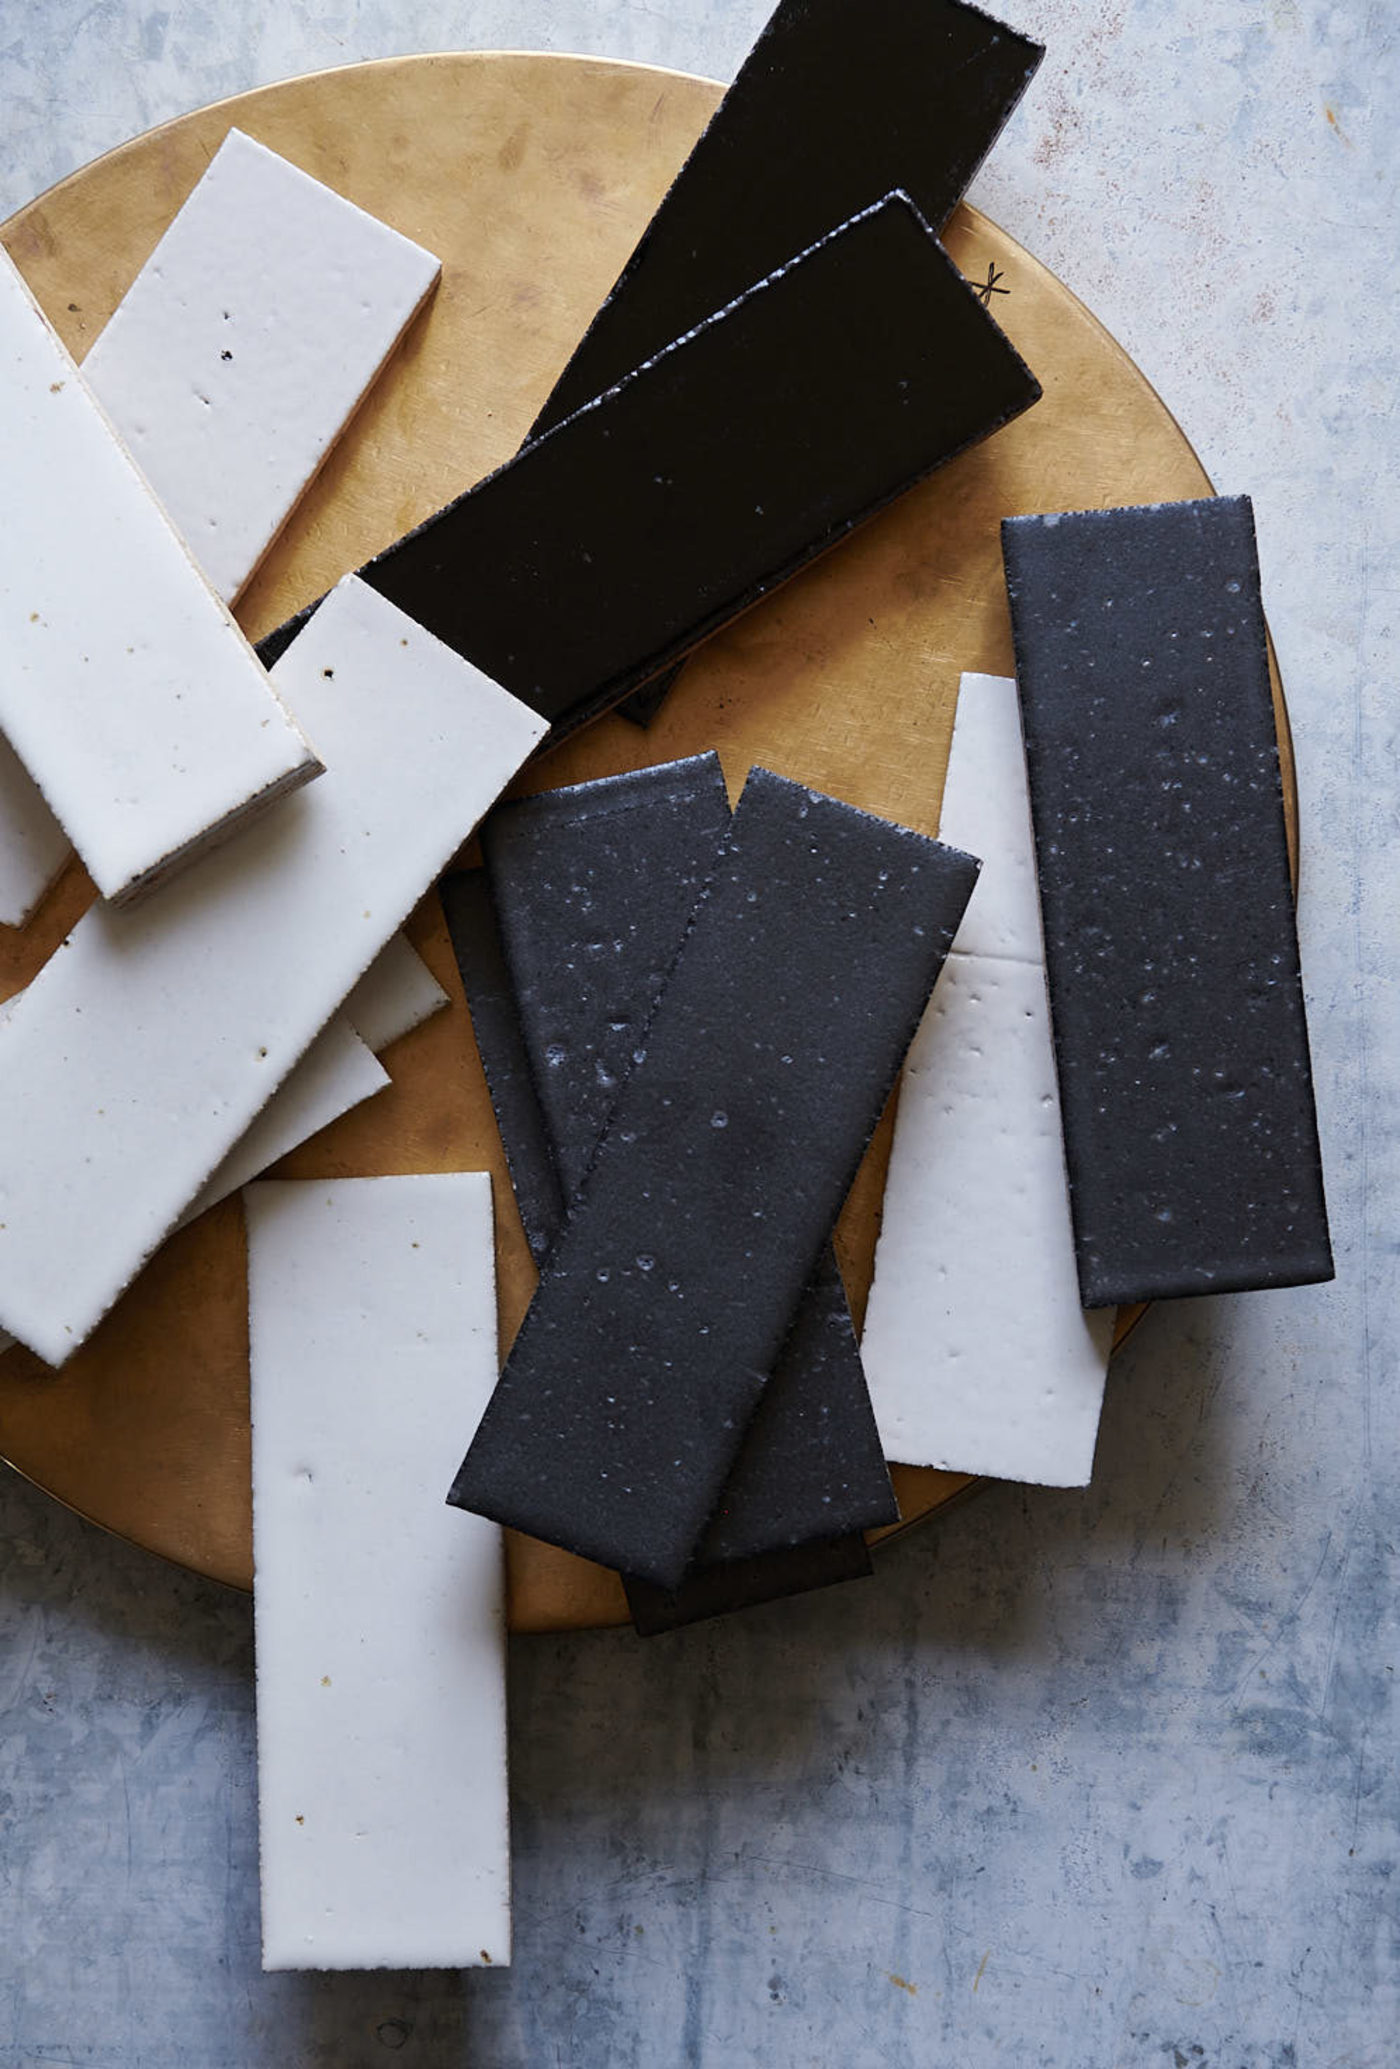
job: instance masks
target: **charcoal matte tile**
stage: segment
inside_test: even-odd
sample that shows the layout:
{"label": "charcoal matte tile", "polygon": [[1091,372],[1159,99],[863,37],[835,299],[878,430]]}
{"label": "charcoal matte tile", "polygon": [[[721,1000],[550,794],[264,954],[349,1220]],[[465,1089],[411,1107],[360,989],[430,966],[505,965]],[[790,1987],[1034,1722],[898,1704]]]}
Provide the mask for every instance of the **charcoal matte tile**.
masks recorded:
{"label": "charcoal matte tile", "polygon": [[922,477],[1025,410],[1040,394],[1034,379],[905,197],[893,195],[844,225],[581,409],[363,569],[363,579],[565,732],[600,714],[766,594]]}
{"label": "charcoal matte tile", "polygon": [[[538,795],[499,807],[484,824],[481,837],[506,964],[514,989],[519,1034],[540,1100],[566,1199],[580,1187],[729,827],[730,809],[718,756],[708,754]],[[805,1291],[700,1550],[705,1561],[752,1559],[772,1549],[894,1522],[899,1514],[878,1437],[839,1268],[828,1245]]]}
{"label": "charcoal matte tile", "polygon": [[793,1320],[698,1548],[696,1566],[755,1559],[768,1552],[856,1529],[879,1528],[897,1521],[899,1513],[872,1410],[844,1285],[834,1252],[828,1242],[803,1290]]}
{"label": "charcoal matte tile", "polygon": [[[932,227],[940,230],[1030,82],[1044,53],[1041,47],[960,0],[865,0],[858,11],[845,0],[782,0],[657,210],[623,272],[565,367],[529,434],[539,436],[844,219],[896,188],[905,191]],[[624,701],[626,714],[645,725],[663,701],[674,670]]]}
{"label": "charcoal matte tile", "polygon": [[711,1617],[731,1613],[812,1590],[870,1576],[874,1567],[864,1537],[859,1534],[801,1545],[749,1559],[698,1569],[676,1589],[668,1590],[624,1575],[624,1586],[635,1627],[642,1637],[659,1635]]}
{"label": "charcoal matte tile", "polygon": [[1315,1115],[1251,504],[1243,497],[1008,520],[1003,524],[1081,1294],[1086,1306],[1315,1282],[1333,1276]]}
{"label": "charcoal matte tile", "polygon": [[578,1190],[705,884],[714,870],[732,818],[719,756],[709,753],[533,796],[498,808],[482,825],[482,849],[510,981],[565,1199]]}
{"label": "charcoal matte tile", "polygon": [[520,1025],[513,985],[503,956],[494,907],[484,870],[452,871],[441,878],[438,887],[508,1165],[512,1184],[530,1250],[538,1264],[546,1254],[563,1219],[563,1195]]}
{"label": "charcoal matte tile", "polygon": [[795,1308],[864,1151],[977,875],[974,860],[761,769],[750,776],[717,871],[644,1036],[645,1059],[632,1071],[450,1497],[454,1501],[667,1588],[680,1584],[719,1496]]}

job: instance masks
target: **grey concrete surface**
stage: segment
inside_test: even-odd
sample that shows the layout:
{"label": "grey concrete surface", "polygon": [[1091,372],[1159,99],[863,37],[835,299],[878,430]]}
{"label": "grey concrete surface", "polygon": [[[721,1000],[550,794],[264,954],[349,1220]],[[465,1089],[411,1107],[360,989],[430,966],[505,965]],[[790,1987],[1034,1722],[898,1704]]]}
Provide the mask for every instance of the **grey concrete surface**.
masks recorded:
{"label": "grey concrete surface", "polygon": [[[1159,1307],[1114,1366],[1095,1482],[1086,1495],[998,1488],[885,1554],[874,1582],[642,1645],[624,1633],[516,1640],[511,1653],[518,1953],[510,1973],[266,1979],[259,1973],[248,1605],[101,1536],[11,1476],[0,1479],[0,2065],[245,2069],[408,2062],[478,2069],[886,2069],[1392,2069],[1400,2059],[1397,1725],[1397,1300],[1400,844],[1396,837],[1396,260],[1400,26],[1386,0],[1000,0],[1004,17],[1049,43],[1047,65],[972,196],[1062,275],[1131,351],[1182,421],[1219,487],[1255,496],[1267,597],[1296,729],[1303,807],[1303,935],[1339,1275],[1329,1289]],[[0,211],[145,125],[248,84],[394,50],[504,46],[607,52],[729,76],[764,15],[763,0],[483,0],[468,9],[424,0],[150,5],[148,0],[2,0]]]}

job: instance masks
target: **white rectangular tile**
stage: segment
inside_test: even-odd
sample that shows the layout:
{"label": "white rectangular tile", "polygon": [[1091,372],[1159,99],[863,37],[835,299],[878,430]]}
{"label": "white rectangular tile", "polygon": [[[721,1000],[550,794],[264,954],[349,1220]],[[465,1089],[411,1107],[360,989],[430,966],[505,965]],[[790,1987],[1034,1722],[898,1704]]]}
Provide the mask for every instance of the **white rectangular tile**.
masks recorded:
{"label": "white rectangular tile", "polygon": [[438,259],[249,136],[233,129],[82,362],[84,376],[219,595],[230,601],[241,591],[441,272]]}
{"label": "white rectangular tile", "polygon": [[8,255],[0,254],[0,449],[5,455],[5,493],[0,502],[0,726],[107,899],[130,898],[279,796],[318,774],[321,764],[223,605],[216,599],[91,395]]}
{"label": "white rectangular tile", "polygon": [[249,1182],[315,1134],[389,1085],[391,1076],[378,1060],[378,1053],[448,1004],[447,995],[405,936],[396,933],[347,996],[342,1009],[330,1020],[184,1213],[180,1226]]}
{"label": "white rectangular tile", "polygon": [[342,1011],[330,1020],[179,1218],[180,1227],[260,1175],[281,1158],[348,1111],[387,1087],[391,1078]]}
{"label": "white rectangular tile", "polygon": [[[331,1019],[182,1214],[175,1226],[182,1227],[248,1183],[326,1126],[390,1085],[390,1076],[342,1010]],[[0,1026],[8,1019],[17,999],[0,1002]],[[0,1328],[0,1355],[17,1340]]]}
{"label": "white rectangular tile", "polygon": [[1042,970],[1029,963],[960,956],[950,955],[906,1064],[861,1352],[885,1455],[899,1462],[1053,1485],[1083,1485],[1089,1480],[1112,1332],[1112,1311],[1084,1312],[1079,1306]]}
{"label": "white rectangular tile", "polygon": [[1014,683],[1004,678],[963,676],[939,835],[983,857],[982,876],[906,1062],[861,1352],[886,1456],[899,1462],[1053,1485],[1083,1485],[1090,1476],[1114,1322],[1111,1310],[1085,1314],[1079,1303],[1035,887],[1029,816]]}
{"label": "white rectangular tile", "polygon": [[[180,1228],[259,1175],[332,1122],[387,1087],[391,1080],[377,1053],[449,1003],[447,995],[407,939],[401,934],[393,937],[346,999],[344,1008],[330,1020],[175,1224]],[[0,1002],[0,1027],[9,1019],[20,994]],[[0,1355],[17,1340],[0,1328]],[[367,1037],[354,1025],[358,1019],[368,1031]]]}
{"label": "white rectangular tile", "polygon": [[44,800],[42,794],[8,741],[0,734],[0,925],[15,927],[25,924],[72,851],[69,838]]}
{"label": "white rectangular tile", "polygon": [[[231,602],[247,581],[433,285],[441,269],[437,259],[258,143],[233,129],[82,363],[83,376],[219,596]],[[15,753],[0,737],[0,925],[23,925],[71,851],[69,840]]]}
{"label": "white rectangular tile", "polygon": [[545,731],[543,721],[353,577],[340,585],[278,663],[277,681],[323,740],[332,771],[129,912],[95,906],[22,995],[0,1037],[0,1321],[49,1363],[60,1364],[99,1320],[208,1179]]}
{"label": "white rectangular tile", "polygon": [[509,1961],[509,1872],[502,1546],[496,1527],[446,1507],[443,1497],[456,1455],[472,1434],[497,1376],[491,1181],[481,1172],[257,1185],[247,1191],[252,1396],[258,1769],[264,1968],[461,1968]]}
{"label": "white rectangular tile", "polygon": [[966,672],[962,675],[939,826],[939,839],[983,857],[983,868],[955,940],[960,953],[1012,957],[1043,966],[1040,912],[1018,703],[1013,679]]}
{"label": "white rectangular tile", "polygon": [[447,1006],[449,997],[407,938],[400,934],[391,939],[346,999],[345,1016],[376,1055]]}

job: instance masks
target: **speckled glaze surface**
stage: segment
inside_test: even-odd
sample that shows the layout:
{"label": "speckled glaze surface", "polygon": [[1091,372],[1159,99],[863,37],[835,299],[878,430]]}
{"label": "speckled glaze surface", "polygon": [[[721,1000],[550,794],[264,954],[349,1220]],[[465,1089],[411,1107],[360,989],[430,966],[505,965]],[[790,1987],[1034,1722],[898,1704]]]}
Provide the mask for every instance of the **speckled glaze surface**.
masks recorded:
{"label": "speckled glaze surface", "polygon": [[[1050,44],[1046,63],[971,196],[1088,301],[1174,408],[1219,487],[1254,497],[1267,608],[1290,694],[1302,794],[1302,943],[1339,1278],[1330,1288],[1158,1306],[1114,1363],[1094,1485],[1085,1495],[999,1488],[885,1552],[877,1581],[641,1644],[625,1631],[514,1640],[511,1682],[517,1941],[511,1972],[263,1978],[258,1969],[249,1604],[102,1536],[13,1478],[0,1491],[0,2063],[168,2069],[403,2062],[498,2069],[938,2065],[936,2069],[1392,2069],[1400,1986],[1391,1890],[1397,1849],[1397,1190],[1393,659],[1400,521],[1375,486],[1394,473],[1397,348],[1387,258],[1397,203],[1398,33],[1386,8],[1291,0],[1001,0],[1009,21]],[[278,9],[10,0],[0,72],[8,119],[2,210],[149,123],[262,80],[391,51],[473,45],[589,50],[729,76],[765,13],[753,0],[482,0],[469,12],[416,0]]]}

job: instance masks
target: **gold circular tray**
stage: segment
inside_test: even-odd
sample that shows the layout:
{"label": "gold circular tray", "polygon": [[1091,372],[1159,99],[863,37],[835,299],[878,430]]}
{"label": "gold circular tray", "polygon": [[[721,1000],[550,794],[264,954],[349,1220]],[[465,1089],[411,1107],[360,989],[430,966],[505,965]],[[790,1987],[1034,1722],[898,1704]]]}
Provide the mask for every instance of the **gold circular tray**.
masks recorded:
{"label": "gold circular tray", "polygon": [[[254,639],[511,455],[721,94],[714,82],[621,63],[521,54],[459,54],[380,61],[293,80],[198,111],[139,138],[76,173],[9,220],[0,235],[80,360],[230,126],[238,126],[442,257],[443,282],[246,592],[238,616]],[[699,652],[649,732],[611,717],[535,764],[520,788],[552,787],[714,746],[734,790],[756,761],[934,834],[960,672],[1012,670],[998,525],[1006,513],[1188,498],[1211,488],[1183,433],[1128,357],[1059,281],[975,209],[959,208],[945,243],[1045,385],[1042,403],[945,469]],[[87,1345],[57,1374],[19,1348],[0,1361],[0,1453],[44,1489],[116,1533],[213,1577],[247,1588],[252,1567],[244,1256],[240,1206],[229,1200],[170,1241]],[[408,931],[451,994],[454,1006],[389,1052],[392,1087],[282,1162],[278,1175],[309,1177],[490,1167],[496,1184],[501,1343],[510,1343],[534,1282],[436,898],[427,899]],[[627,1620],[616,1575],[508,1533],[511,1627],[552,1630]],[[73,863],[23,932],[0,929],[0,997],[26,983],[94,895]],[[859,1320],[867,1289],[890,1133],[887,1114],[847,1204],[836,1239]],[[977,1484],[964,1475],[896,1467],[903,1526],[928,1516]]]}

